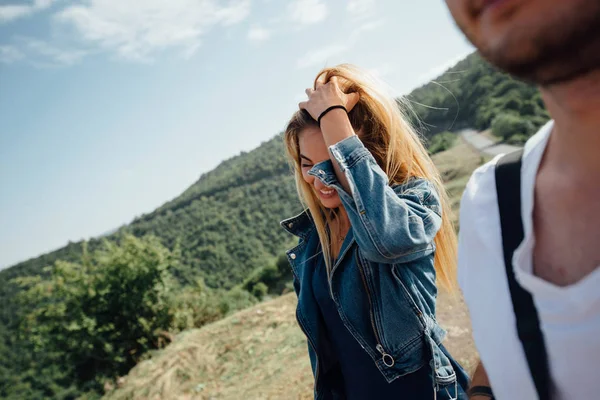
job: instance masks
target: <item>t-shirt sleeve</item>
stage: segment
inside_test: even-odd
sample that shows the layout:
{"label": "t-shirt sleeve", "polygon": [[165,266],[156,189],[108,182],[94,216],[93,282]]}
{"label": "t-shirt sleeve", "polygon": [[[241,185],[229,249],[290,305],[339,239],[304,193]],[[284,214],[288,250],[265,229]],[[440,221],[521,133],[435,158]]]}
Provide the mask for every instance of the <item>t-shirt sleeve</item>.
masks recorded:
{"label": "t-shirt sleeve", "polygon": [[467,304],[472,300],[473,290],[473,285],[477,285],[476,279],[482,268],[490,268],[490,260],[502,259],[501,243],[496,243],[500,230],[495,183],[495,167],[500,155],[476,170],[470,178],[462,197],[460,209],[458,271],[458,280]]}

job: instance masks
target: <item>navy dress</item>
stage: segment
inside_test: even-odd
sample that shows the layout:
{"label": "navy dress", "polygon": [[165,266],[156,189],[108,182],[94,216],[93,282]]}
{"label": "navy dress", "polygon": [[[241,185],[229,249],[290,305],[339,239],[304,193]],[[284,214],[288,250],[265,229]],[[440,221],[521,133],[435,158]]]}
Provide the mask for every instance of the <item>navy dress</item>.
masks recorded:
{"label": "navy dress", "polygon": [[326,359],[320,360],[325,369],[323,378],[329,381],[329,386],[333,388],[335,398],[354,400],[375,399],[417,399],[424,393],[430,393],[433,399],[433,383],[430,368],[426,365],[415,372],[396,379],[391,383],[387,382],[370,357],[361,347],[344,325],[338,313],[336,305],[330,295],[326,267],[321,257],[314,270],[312,284],[314,295],[322,314],[323,321],[327,329],[319,341],[322,345],[319,351]]}

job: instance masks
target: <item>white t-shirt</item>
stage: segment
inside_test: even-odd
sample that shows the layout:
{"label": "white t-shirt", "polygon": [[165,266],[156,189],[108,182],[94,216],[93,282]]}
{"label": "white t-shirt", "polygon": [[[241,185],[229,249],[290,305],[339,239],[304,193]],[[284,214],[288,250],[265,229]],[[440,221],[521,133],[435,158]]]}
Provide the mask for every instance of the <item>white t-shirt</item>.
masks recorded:
{"label": "white t-shirt", "polygon": [[[475,342],[488,375],[495,397],[500,400],[537,399],[535,388],[515,325],[515,319],[504,266],[500,222],[495,185],[495,166],[500,156],[475,171],[468,184],[461,202],[459,244],[459,282],[470,312]],[[559,287],[532,275],[532,252],[535,242],[532,215],[534,203],[534,187],[538,168],[554,123],[550,122],[526,143],[523,156],[521,178],[521,209],[525,238],[513,255],[513,264],[517,281],[532,294],[539,316],[548,354],[551,377],[556,390],[556,399],[600,399],[600,267],[574,285]]]}

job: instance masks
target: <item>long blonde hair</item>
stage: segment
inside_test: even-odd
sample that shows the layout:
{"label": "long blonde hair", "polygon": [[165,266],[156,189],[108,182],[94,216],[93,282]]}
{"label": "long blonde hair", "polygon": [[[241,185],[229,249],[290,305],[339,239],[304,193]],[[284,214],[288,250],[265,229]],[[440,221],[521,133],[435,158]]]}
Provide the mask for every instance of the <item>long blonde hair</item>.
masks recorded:
{"label": "long blonde hair", "polygon": [[[435,238],[436,250],[434,263],[438,285],[452,291],[456,288],[457,239],[452,221],[452,212],[448,198],[439,173],[418,135],[406,120],[399,101],[386,94],[377,81],[359,68],[348,64],[343,64],[324,69],[315,77],[314,88],[318,82],[326,83],[336,75],[341,90],[346,93],[357,92],[360,96],[359,102],[349,113],[349,119],[354,130],[389,178],[389,185],[401,184],[414,177],[424,178],[433,183],[439,195],[442,211],[442,226]],[[304,110],[295,113],[287,125],[284,137],[287,153],[292,162],[298,194],[301,201],[309,210],[318,232],[327,270],[331,270],[330,234],[329,228],[336,217],[336,211],[323,207],[309,184],[303,179],[298,138],[300,133],[308,127],[318,127],[317,122]]]}

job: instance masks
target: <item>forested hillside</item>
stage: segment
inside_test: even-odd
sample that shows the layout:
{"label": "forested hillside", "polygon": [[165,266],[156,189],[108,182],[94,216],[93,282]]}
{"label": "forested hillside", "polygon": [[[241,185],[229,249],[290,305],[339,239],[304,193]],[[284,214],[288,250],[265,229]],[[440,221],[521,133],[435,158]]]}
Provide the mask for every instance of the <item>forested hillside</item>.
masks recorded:
{"label": "forested hillside", "polygon": [[[250,304],[273,290],[283,290],[276,280],[282,277],[289,278],[287,271],[280,274],[275,266],[276,257],[293,239],[278,226],[280,219],[301,211],[288,164],[285,159],[281,135],[277,135],[253,151],[233,157],[206,174],[180,196],[151,213],[140,217],[107,237],[69,245],[56,251],[0,271],[0,298],[3,305],[0,316],[0,398],[74,398],[87,390],[98,392],[102,381],[122,374],[134,365],[140,355],[162,344],[156,340],[156,330],[176,331],[200,326]],[[163,271],[153,280],[146,279],[135,294],[125,278],[122,283],[112,281],[108,275],[98,275],[93,268],[106,268],[103,254],[108,251],[104,242],[124,247],[114,251],[120,254],[139,251],[127,245],[131,237],[149,238],[153,252],[172,252],[177,259],[166,267],[154,259],[137,260],[131,253],[121,266],[135,276],[146,276],[145,270]],[[137,304],[146,297],[160,300],[162,310],[170,310],[156,321],[149,320],[137,321],[137,314],[123,309],[123,304]],[[113,318],[134,322],[121,326],[132,335],[121,348],[124,339],[114,336],[112,321],[97,316],[108,312],[115,307]],[[90,281],[106,290],[87,294],[86,286]],[[117,355],[126,349],[140,354],[122,359]],[[106,299],[108,292],[118,293],[125,290],[122,297]],[[89,345],[93,350],[72,352],[79,345]],[[75,370],[88,368],[88,376],[79,376]],[[72,349],[68,336],[79,343]],[[46,341],[48,335],[61,340]],[[68,296],[60,291],[69,286]],[[61,331],[62,325],[71,325],[69,329]],[[157,292],[156,284],[166,286]],[[112,306],[102,306],[101,302],[110,302]],[[227,291],[237,285],[244,288]],[[99,357],[103,362],[92,362]],[[69,364],[70,368],[57,366]]]}
{"label": "forested hillside", "polygon": [[[155,234],[167,248],[172,248],[178,242],[182,250],[183,262],[188,267],[184,274],[203,275],[208,285],[215,287],[230,287],[242,280],[246,272],[259,265],[265,256],[272,257],[286,239],[286,235],[277,227],[278,218],[300,210],[284,155],[282,137],[278,135],[251,152],[244,153],[225,161],[213,170],[202,175],[197,182],[176,198],[166,203],[153,212],[136,218],[131,224],[108,236],[107,240],[117,240],[125,231],[137,236]],[[484,130],[509,120],[516,122],[508,128],[518,129],[503,134],[509,139],[514,135],[529,136],[549,118],[536,88],[497,71],[476,54],[472,54],[431,82],[411,92],[406,98],[414,112],[414,123],[425,137],[430,138],[443,131],[454,131],[466,127]],[[81,255],[81,243],[71,243],[64,248],[21,263],[0,272],[0,283],[15,276],[39,273],[44,266],[51,265],[57,260],[75,260]],[[92,250],[99,244],[99,240],[91,240],[88,245]]]}
{"label": "forested hillside", "polygon": [[454,131],[464,128],[473,128],[479,130],[492,129],[495,134],[512,143],[522,143],[549,119],[539,92],[534,86],[515,79],[497,70],[474,53],[470,55],[445,72],[441,76],[410,93],[407,98],[419,118],[412,119],[414,124],[421,127],[421,130],[428,138],[442,131]]}

